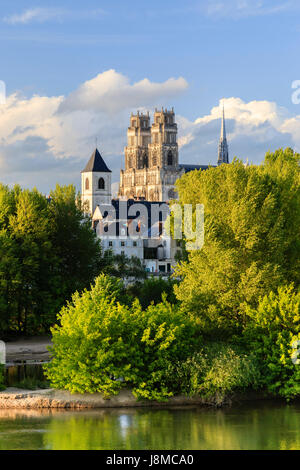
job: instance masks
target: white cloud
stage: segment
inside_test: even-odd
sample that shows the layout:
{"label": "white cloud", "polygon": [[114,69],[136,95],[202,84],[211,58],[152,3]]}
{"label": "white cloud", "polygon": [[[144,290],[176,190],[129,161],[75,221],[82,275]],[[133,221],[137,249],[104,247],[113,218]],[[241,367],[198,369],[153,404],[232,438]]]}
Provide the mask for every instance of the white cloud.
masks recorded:
{"label": "white cloud", "polygon": [[296,0],[210,0],[205,2],[201,1],[200,6],[208,16],[219,18],[225,17],[238,18],[274,14],[300,7]]}
{"label": "white cloud", "polygon": [[4,22],[12,25],[21,24],[26,24],[35,22],[38,23],[43,23],[49,21],[62,21],[66,19],[95,19],[104,14],[104,10],[99,8],[94,10],[69,10],[58,8],[41,8],[36,8],[28,9],[20,13],[13,14],[9,16],[2,18]]}
{"label": "white cloud", "polygon": [[63,11],[61,10],[45,8],[35,8],[33,9],[29,9],[19,14],[14,14],[3,18],[3,21],[9,24],[15,25],[16,24],[25,24],[33,22],[39,22],[41,23],[53,19],[60,19]]}
{"label": "white cloud", "polygon": [[77,110],[91,110],[112,113],[116,113],[123,109],[134,107],[141,107],[158,102],[163,98],[167,98],[178,94],[186,90],[188,84],[184,78],[171,78],[162,83],[157,83],[151,82],[146,78],[138,82],[131,84],[127,77],[111,69],[82,84],[78,89],[70,94],[61,104],[59,110],[61,112],[69,112]]}
{"label": "white cloud", "polygon": [[263,158],[266,151],[282,147],[292,146],[300,152],[300,116],[291,117],[285,108],[278,106],[275,102],[263,101],[253,101],[246,103],[241,98],[232,98],[221,100],[218,106],[212,108],[210,114],[198,118],[194,121],[188,121],[184,118],[178,116],[180,135],[181,155],[185,163],[189,160],[193,163],[206,163],[215,164],[217,152],[217,143],[220,131],[220,120],[223,101],[225,108],[228,139],[231,159],[235,156],[243,159],[248,158],[255,163],[259,163]]}
{"label": "white cloud", "polygon": [[[82,85],[67,97],[61,96],[50,97],[37,95],[27,98],[15,93],[7,97],[6,104],[0,106],[0,181],[11,184],[16,182],[24,186],[31,187],[35,185],[42,191],[47,192],[58,182],[62,184],[75,183],[79,187],[80,174],[95,145],[95,137],[98,136],[98,146],[107,164],[113,171],[113,182],[119,181],[119,171],[124,165],[123,149],[126,144],[126,132],[129,120],[130,111],[148,109],[152,112],[155,106],[172,105],[176,96],[187,87],[184,79],[170,79],[162,83],[153,83],[146,79],[131,85],[128,78],[114,71],[107,71]],[[254,101],[246,102],[238,97],[224,99],[230,158],[237,157],[258,163],[263,160],[266,151],[289,146],[300,152],[300,115],[294,116],[274,102],[264,101]],[[213,107],[208,115],[200,115],[195,121],[191,121],[186,117],[177,115],[176,119],[179,126],[180,163],[209,164],[216,164],[218,142],[220,130],[221,101],[218,106]]]}
{"label": "white cloud", "polygon": [[166,104],[188,86],[184,79],[170,79],[162,83],[154,83],[146,79],[131,85],[127,77],[114,71],[108,71],[85,83],[67,97],[61,96],[50,97],[37,95],[27,99],[16,93],[9,96],[5,105],[0,106],[0,180],[8,183],[17,182],[26,186],[40,185],[46,191],[58,181],[68,183],[72,182],[79,183],[79,175],[95,145],[95,137],[98,137],[99,146],[108,165],[114,171],[115,181],[119,178],[119,170],[123,162],[123,149],[126,143],[126,132],[130,111],[134,111],[138,105],[141,110],[143,103],[151,108],[157,105]]}

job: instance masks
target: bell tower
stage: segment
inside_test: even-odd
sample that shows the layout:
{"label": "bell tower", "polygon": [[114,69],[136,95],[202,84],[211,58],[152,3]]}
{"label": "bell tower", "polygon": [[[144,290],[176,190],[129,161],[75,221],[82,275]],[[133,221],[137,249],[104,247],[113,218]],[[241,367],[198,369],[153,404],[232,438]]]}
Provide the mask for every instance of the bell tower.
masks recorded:
{"label": "bell tower", "polygon": [[175,121],[175,115],[173,107],[170,111],[162,108],[161,111],[155,110],[154,117],[154,122],[151,129],[151,143],[149,146],[149,167],[152,168],[157,167],[172,170],[178,169],[178,155],[177,132],[177,125]]}
{"label": "bell tower", "polygon": [[111,170],[109,170],[97,148],[96,148],[89,160],[85,168],[81,173],[81,191],[82,205],[85,212],[93,215],[97,205],[104,204],[111,204]]}
{"label": "bell tower", "polygon": [[130,119],[130,126],[128,127],[127,136],[128,142],[125,148],[125,170],[136,169],[136,170],[146,168],[148,167],[148,146],[150,142],[151,137],[150,124],[150,119],[149,112],[146,114],[140,113],[139,110],[135,116],[132,112]]}

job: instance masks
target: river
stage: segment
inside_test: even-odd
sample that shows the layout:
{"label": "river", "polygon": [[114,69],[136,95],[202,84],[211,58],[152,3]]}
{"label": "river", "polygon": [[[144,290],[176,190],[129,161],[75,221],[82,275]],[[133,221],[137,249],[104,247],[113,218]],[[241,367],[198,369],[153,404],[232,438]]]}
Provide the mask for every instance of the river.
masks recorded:
{"label": "river", "polygon": [[68,450],[79,449],[174,450],[212,450],[267,450],[280,449],[285,450],[300,449],[300,403],[288,405],[280,402],[264,401],[217,409],[198,407],[170,409],[137,408],[133,409],[107,409],[84,411],[29,410],[0,410],[0,449],[45,449]]}

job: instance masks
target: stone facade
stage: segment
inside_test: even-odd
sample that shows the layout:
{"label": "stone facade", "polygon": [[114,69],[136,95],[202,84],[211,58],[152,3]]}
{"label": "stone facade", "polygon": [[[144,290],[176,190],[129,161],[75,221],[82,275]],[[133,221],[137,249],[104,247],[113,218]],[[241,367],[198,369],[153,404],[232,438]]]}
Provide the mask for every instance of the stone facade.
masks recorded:
{"label": "stone facade", "polygon": [[130,125],[127,132],[128,143],[125,149],[125,170],[121,170],[120,175],[120,182],[119,197],[129,199],[144,199],[150,201],[167,201],[176,198],[175,188],[174,187],[176,180],[184,174],[184,170],[179,166],[178,157],[177,128],[174,110],[161,109],[161,111],[155,110],[153,123],[150,127],[150,118],[149,113],[145,114],[137,112],[137,114],[131,114],[130,121]]}

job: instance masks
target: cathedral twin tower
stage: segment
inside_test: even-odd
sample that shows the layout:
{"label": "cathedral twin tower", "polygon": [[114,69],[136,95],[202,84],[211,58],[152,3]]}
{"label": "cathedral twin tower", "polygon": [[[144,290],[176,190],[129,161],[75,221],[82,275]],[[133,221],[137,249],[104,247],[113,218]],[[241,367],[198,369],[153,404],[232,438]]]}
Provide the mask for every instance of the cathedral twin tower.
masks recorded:
{"label": "cathedral twin tower", "polygon": [[166,201],[175,198],[174,186],[175,182],[185,171],[179,166],[178,157],[177,128],[174,110],[161,109],[161,111],[155,110],[154,117],[154,121],[151,127],[149,113],[145,114],[137,112],[137,115],[131,114],[130,121],[130,126],[127,132],[128,142],[125,148],[125,170],[121,170],[119,196],[121,197],[143,199],[150,201]]}
{"label": "cathedral twin tower", "polygon": [[[155,109],[154,122],[150,126],[150,115],[141,113],[131,114],[127,135],[128,141],[125,150],[125,170],[121,170],[120,174],[119,199],[130,199],[167,202],[176,198],[175,183],[184,173],[194,170],[207,170],[209,165],[199,165],[179,164],[177,136],[177,127],[174,110],[163,109],[159,110]],[[82,173],[82,201],[87,212],[93,213],[97,206],[101,204],[111,204],[111,172],[106,165],[98,150],[96,148]],[[218,165],[229,162],[225,124],[224,107],[223,109],[222,122],[218,156]]]}

